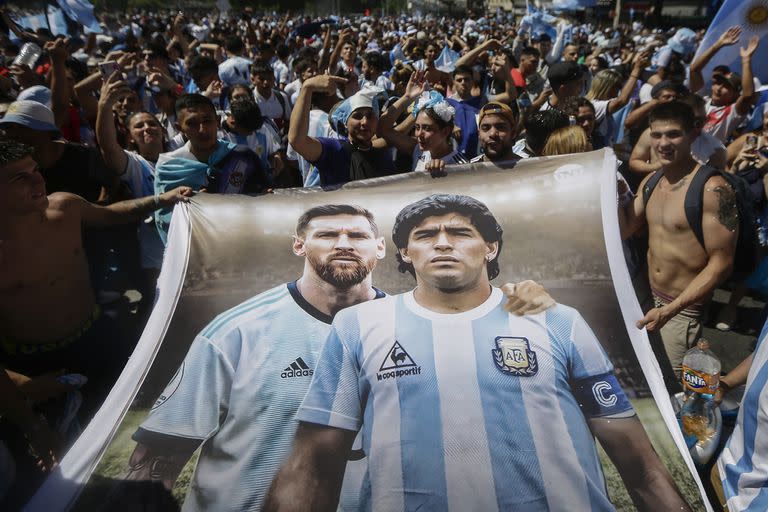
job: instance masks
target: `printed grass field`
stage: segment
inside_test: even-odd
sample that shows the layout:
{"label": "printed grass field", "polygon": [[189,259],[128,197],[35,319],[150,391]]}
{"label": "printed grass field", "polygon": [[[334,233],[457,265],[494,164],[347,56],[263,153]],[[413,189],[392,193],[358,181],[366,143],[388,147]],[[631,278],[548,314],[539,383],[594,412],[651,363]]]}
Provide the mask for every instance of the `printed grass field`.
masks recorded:
{"label": "printed grass field", "polygon": [[[135,442],[131,440],[131,435],[146,416],[146,410],[133,410],[128,412],[117,434],[98,465],[91,480],[76,505],[75,510],[88,510],[105,509],[114,488],[114,479],[118,479],[126,474],[127,462],[135,446]],[[679,488],[694,510],[705,510],[695,483],[688,475],[688,471],[671,437],[667,434],[665,425],[651,398],[633,400],[633,404],[650,437],[656,451],[665,462]],[[619,475],[601,447],[599,453],[606,479],[609,496],[618,511],[631,511],[635,509]],[[181,504],[192,475],[197,458],[197,451],[181,473],[173,489],[173,497]]]}

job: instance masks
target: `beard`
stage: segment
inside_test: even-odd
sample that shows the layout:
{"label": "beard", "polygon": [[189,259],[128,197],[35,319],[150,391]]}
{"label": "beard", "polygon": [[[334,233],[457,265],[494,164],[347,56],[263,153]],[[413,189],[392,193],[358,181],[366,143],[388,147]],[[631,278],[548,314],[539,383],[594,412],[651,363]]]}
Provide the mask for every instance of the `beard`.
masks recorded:
{"label": "beard", "polygon": [[[375,258],[367,262],[354,254],[346,253],[340,253],[329,257],[326,261],[322,261],[310,254],[307,254],[307,258],[310,263],[321,279],[337,288],[343,289],[347,289],[364,281],[373,269],[376,262]],[[343,256],[355,260],[342,265],[333,261],[333,258]]]}

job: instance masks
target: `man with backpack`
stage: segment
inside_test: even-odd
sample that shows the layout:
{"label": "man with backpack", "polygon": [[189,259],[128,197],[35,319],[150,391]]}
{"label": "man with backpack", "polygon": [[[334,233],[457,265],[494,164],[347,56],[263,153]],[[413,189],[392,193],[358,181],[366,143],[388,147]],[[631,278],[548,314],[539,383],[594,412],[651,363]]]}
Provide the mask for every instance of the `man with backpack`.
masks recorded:
{"label": "man with backpack", "polygon": [[691,154],[691,146],[696,137],[693,111],[689,105],[677,101],[658,105],[650,114],[650,134],[652,147],[659,159],[661,169],[647,176],[640,185],[640,193],[624,208],[619,207],[619,218],[623,238],[630,236],[646,223],[648,227],[648,273],[655,306],[636,324],[650,331],[659,330],[669,360],[678,378],[684,353],[697,342],[702,330],[701,318],[715,288],[727,278],[733,269],[740,228],[743,221],[736,191],[725,176],[711,167],[697,163]]}
{"label": "man with backpack", "polygon": [[252,68],[251,78],[255,87],[254,96],[257,104],[263,116],[272,120],[280,130],[282,135],[287,134],[289,121],[291,116],[291,105],[285,93],[275,88],[275,77],[272,68],[268,65],[258,61]]}

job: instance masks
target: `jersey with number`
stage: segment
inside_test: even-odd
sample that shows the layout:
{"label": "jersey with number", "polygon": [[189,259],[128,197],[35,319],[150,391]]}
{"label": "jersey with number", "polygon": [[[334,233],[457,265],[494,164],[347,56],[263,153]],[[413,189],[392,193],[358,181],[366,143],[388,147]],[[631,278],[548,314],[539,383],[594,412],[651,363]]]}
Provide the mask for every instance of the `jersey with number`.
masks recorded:
{"label": "jersey with number", "polygon": [[[314,308],[302,297],[294,282],[264,292],[218,316],[198,334],[177,373],[155,403],[148,417],[133,436],[134,440],[150,447],[161,446],[164,453],[178,448],[190,454],[202,444],[197,466],[184,503],[184,510],[259,510],[273,477],[289,454],[296,428],[295,414],[309,385],[317,357],[330,329],[331,318]],[[352,471],[364,472],[364,461]]]}
{"label": "jersey with number", "polygon": [[517,317],[503,310],[503,293],[495,287],[487,301],[472,310],[458,314],[439,314],[418,306],[411,292],[348,308],[337,315],[298,416],[301,421],[351,430],[362,429],[363,447],[368,459],[369,479],[365,486],[367,510],[409,510],[491,511],[516,510],[614,510],[608,499],[595,444],[585,417],[633,415],[632,407],[613,375],[612,366],[590,328],[577,311],[562,304],[536,315]]}
{"label": "jersey with number", "polygon": [[766,411],[768,411],[768,394],[765,389],[768,384],[768,344],[765,339],[768,334],[768,323],[767,321],[758,340],[748,375],[745,390],[734,430],[717,462],[728,509],[733,511],[754,512],[763,512],[768,509],[768,441],[766,437]]}

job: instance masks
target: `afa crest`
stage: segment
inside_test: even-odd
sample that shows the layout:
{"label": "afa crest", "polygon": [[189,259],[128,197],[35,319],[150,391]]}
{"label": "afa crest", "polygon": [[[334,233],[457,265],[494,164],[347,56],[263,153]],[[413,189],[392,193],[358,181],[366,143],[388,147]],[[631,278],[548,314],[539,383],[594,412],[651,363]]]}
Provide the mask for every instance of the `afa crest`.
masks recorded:
{"label": "afa crest", "polygon": [[496,365],[500,371],[517,376],[534,376],[538,371],[538,364],[536,353],[530,349],[529,340],[523,337],[508,337],[500,336],[495,338],[497,348],[492,350],[492,354]]}

